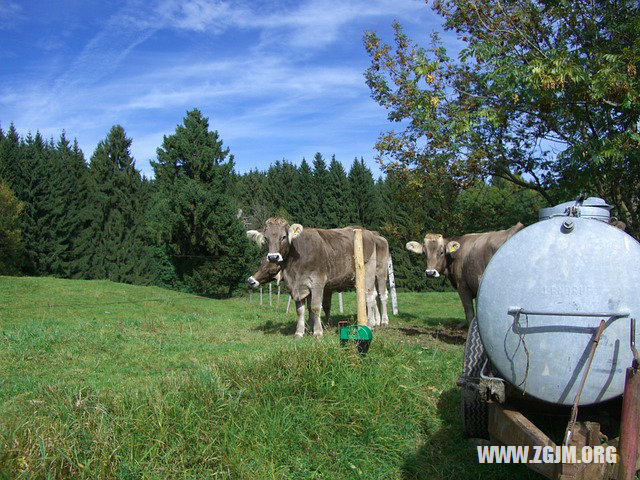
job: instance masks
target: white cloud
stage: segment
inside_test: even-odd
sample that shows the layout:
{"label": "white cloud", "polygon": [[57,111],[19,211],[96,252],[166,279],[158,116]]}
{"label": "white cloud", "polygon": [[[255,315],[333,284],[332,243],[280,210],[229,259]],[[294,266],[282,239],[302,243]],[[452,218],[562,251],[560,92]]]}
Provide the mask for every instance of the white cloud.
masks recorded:
{"label": "white cloud", "polygon": [[14,24],[16,21],[23,18],[21,6],[17,2],[4,0],[0,0],[0,30],[7,30],[13,28]]}

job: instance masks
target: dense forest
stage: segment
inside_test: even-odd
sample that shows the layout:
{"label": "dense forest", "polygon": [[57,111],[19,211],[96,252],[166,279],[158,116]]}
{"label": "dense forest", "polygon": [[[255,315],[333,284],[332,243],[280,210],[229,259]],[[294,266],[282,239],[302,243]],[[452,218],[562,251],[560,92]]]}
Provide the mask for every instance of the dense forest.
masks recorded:
{"label": "dense forest", "polygon": [[276,214],[309,227],[330,228],[354,224],[380,231],[390,242],[398,288],[414,290],[446,288],[444,282],[425,282],[421,262],[404,249],[405,241],[420,238],[427,230],[455,234],[506,227],[518,221],[531,222],[545,202],[540,195],[495,178],[492,184],[479,180],[457,194],[454,204],[444,204],[434,196],[417,194],[413,185],[391,172],[378,180],[362,158],[355,158],[347,169],[340,160],[319,153],[296,164],[287,160],[276,161],[265,171],[253,170],[241,174],[235,171],[233,155],[199,111],[194,108],[157,149],[153,179],[143,178],[130,153],[131,142],[122,126],[113,126],[86,162],[83,151],[62,132],[58,139],[45,139],[37,132],[22,138],[12,123],[6,132],[0,128],[0,233],[1,237],[0,270],[2,274],[109,280],[137,284],[151,284],[211,296],[227,296],[245,291],[244,279],[255,270],[262,252],[245,238],[245,229],[260,228],[268,217]]}
{"label": "dense forest", "polygon": [[45,139],[37,132],[21,138],[13,124],[0,132],[0,274],[43,275],[157,285],[212,296],[226,296],[246,290],[242,280],[256,268],[262,252],[245,237],[246,228],[260,228],[266,219],[275,214],[308,227],[332,228],[353,224],[380,231],[389,241],[399,289],[444,289],[446,284],[423,280],[421,260],[404,250],[405,241],[421,238],[428,231],[451,235],[497,229],[534,221],[539,208],[575,198],[580,192],[607,199],[631,236],[640,237],[640,73],[640,8],[634,0],[579,2],[527,2],[504,5],[490,1],[438,0],[431,7],[444,21],[445,30],[454,31],[464,47],[456,58],[450,57],[436,33],[427,47],[413,42],[396,22],[393,43],[384,42],[375,32],[366,32],[362,40],[371,63],[364,76],[374,101],[384,108],[394,129],[380,135],[376,148],[384,176],[376,179],[364,159],[337,159],[328,152],[311,153],[309,158],[276,161],[265,171],[236,172],[232,153],[197,108],[187,113],[181,124],[158,145],[153,179],[142,177],[130,153],[131,142],[122,126],[114,125],[89,158],[62,132],[58,139]]}

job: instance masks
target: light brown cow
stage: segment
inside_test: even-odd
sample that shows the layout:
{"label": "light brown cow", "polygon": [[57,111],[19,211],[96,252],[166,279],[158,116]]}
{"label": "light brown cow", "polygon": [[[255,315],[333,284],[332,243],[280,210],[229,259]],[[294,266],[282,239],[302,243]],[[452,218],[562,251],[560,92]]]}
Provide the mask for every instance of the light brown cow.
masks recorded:
{"label": "light brown cow", "polygon": [[405,245],[407,249],[415,253],[424,254],[426,267],[425,276],[432,277],[446,276],[458,293],[464,308],[467,325],[471,323],[474,316],[473,300],[476,298],[481,279],[485,269],[495,252],[512,236],[525,226],[520,222],[506,230],[482,233],[468,234],[458,237],[446,238],[439,234],[426,233],[423,244],[412,240]]}
{"label": "light brown cow", "polygon": [[[372,326],[376,326],[380,325],[385,326],[389,323],[387,307],[388,294],[386,285],[388,273],[388,263],[389,249],[387,240],[374,231],[374,239],[376,251],[376,297],[378,302],[377,307],[373,313],[374,315]],[[264,258],[257,272],[247,278],[247,282],[256,289],[259,285],[275,280],[281,271],[281,265],[277,263],[273,263]],[[333,291],[326,287],[323,293],[322,309],[325,315],[325,323],[329,323],[331,308],[331,299]],[[261,232],[253,231],[246,232],[250,238],[259,240]],[[313,326],[313,313],[310,307],[311,296],[307,297],[310,313],[310,318],[309,323]],[[365,231],[362,227],[350,226],[344,228],[359,228]],[[304,313],[304,304],[301,309]]]}
{"label": "light brown cow", "polygon": [[[330,297],[331,292],[353,288],[355,281],[355,268],[353,258],[354,229],[349,227],[340,229],[326,229],[304,228],[299,224],[290,225],[282,218],[274,217],[266,220],[263,232],[249,231],[247,235],[260,243],[268,243],[267,261],[280,265],[282,278],[296,304],[298,320],[295,338],[301,338],[304,334],[304,299],[311,295],[311,306],[310,313],[313,317],[314,325],[314,336],[321,337],[323,333],[320,316],[323,300]],[[376,243],[372,231],[362,231],[365,269],[365,283],[368,318],[371,326],[376,324]]]}

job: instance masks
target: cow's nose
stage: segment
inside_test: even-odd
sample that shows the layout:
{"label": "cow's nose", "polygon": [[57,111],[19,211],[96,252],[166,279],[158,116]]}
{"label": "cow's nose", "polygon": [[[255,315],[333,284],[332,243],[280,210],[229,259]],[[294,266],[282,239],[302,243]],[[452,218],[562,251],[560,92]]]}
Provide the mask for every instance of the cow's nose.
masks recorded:
{"label": "cow's nose", "polygon": [[246,282],[250,284],[253,288],[257,288],[259,286],[259,282],[255,280],[252,276],[251,276],[246,279]]}
{"label": "cow's nose", "polygon": [[282,261],[282,257],[280,253],[269,253],[267,256],[267,260],[270,262],[274,263]]}
{"label": "cow's nose", "polygon": [[437,278],[440,276],[438,271],[434,269],[428,269],[426,270],[425,271],[425,275],[428,277],[432,277]]}

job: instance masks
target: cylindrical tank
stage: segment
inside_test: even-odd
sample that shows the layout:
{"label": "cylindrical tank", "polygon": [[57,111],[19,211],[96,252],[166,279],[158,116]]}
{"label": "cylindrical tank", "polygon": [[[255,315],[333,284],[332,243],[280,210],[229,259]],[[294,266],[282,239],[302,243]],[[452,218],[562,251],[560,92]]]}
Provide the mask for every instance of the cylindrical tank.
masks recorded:
{"label": "cylindrical tank", "polygon": [[[544,219],[522,230],[508,240],[495,254],[484,272],[477,298],[477,319],[481,339],[490,360],[503,378],[527,394],[544,401],[565,405],[573,404],[598,326],[603,318],[606,322],[606,328],[600,340],[580,398],[580,405],[598,403],[621,395],[624,389],[625,369],[631,365],[632,357],[630,346],[630,318],[640,318],[640,244],[626,233],[608,224],[610,207],[600,199],[589,198],[542,211],[540,217]],[[640,327],[636,336],[636,342],[640,343]]]}

